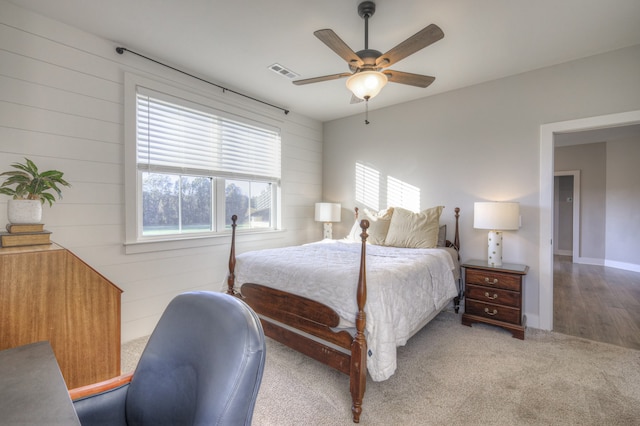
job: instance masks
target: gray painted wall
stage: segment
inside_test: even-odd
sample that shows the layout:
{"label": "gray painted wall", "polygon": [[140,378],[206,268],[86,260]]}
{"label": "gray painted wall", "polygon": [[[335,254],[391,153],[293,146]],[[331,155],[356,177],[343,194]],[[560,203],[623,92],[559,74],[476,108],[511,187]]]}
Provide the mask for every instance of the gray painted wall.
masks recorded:
{"label": "gray painted wall", "polygon": [[581,174],[580,239],[580,258],[574,261],[618,267],[633,270],[640,270],[640,199],[640,171],[637,166],[637,162],[640,157],[640,141],[632,137],[604,142],[561,147],[555,149],[555,171],[580,170]]}
{"label": "gray painted wall", "polygon": [[[453,207],[461,206],[462,259],[485,258],[486,231],[473,229],[473,202],[482,200],[517,201],[521,204],[522,226],[518,232],[504,232],[504,261],[530,265],[525,287],[525,309],[529,325],[535,327],[539,324],[540,258],[540,125],[640,109],[640,45],[530,72],[370,112],[370,125],[364,125],[363,106],[353,106],[357,115],[324,124],[323,197],[349,205],[355,203],[353,170],[355,162],[364,162],[378,169],[382,176],[393,176],[421,189],[421,208],[444,204],[443,220],[451,224]],[[343,222],[341,231],[345,233],[349,223]],[[369,106],[375,109],[375,97]]]}
{"label": "gray painted wall", "polygon": [[554,190],[555,210],[554,225],[556,233],[554,248],[556,254],[571,255],[573,250],[573,213],[574,203],[573,199],[574,185],[574,176],[556,176],[554,180],[555,187]]}
{"label": "gray painted wall", "polygon": [[640,139],[625,139],[607,143],[606,203],[607,207],[606,234],[606,264],[611,266],[628,267],[632,265],[638,266],[636,270],[640,271],[640,169],[638,165],[640,158]]}
{"label": "gray painted wall", "polygon": [[605,244],[606,206],[606,188],[607,154],[606,143],[593,143],[555,148],[555,171],[580,170],[580,240],[579,257],[593,259],[592,263],[600,263],[595,261],[599,259],[602,263],[605,258]]}

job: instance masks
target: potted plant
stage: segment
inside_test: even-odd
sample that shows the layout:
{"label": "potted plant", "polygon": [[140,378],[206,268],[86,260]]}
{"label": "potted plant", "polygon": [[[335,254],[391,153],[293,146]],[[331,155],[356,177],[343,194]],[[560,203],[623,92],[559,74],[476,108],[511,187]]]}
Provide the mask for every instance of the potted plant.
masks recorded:
{"label": "potted plant", "polygon": [[52,170],[40,172],[35,164],[25,157],[25,163],[15,163],[11,165],[15,170],[3,172],[0,176],[8,176],[0,187],[0,193],[12,197],[8,203],[8,218],[10,223],[40,223],[42,213],[42,205],[47,201],[51,207],[56,200],[55,193],[58,199],[62,198],[60,186],[71,186],[68,182],[63,179],[63,172]]}

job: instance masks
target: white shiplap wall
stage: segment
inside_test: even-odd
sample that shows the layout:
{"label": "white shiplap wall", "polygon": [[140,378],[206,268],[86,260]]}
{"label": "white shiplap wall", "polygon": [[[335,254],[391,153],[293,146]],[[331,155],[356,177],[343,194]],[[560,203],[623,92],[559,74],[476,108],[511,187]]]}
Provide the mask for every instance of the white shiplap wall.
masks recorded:
{"label": "white shiplap wall", "polygon": [[[321,230],[313,220],[313,204],[322,198],[322,123],[291,113],[286,116],[280,111],[231,94],[130,54],[118,55],[115,51],[116,44],[25,10],[0,0],[0,171],[8,170],[10,164],[28,156],[41,168],[62,170],[73,187],[63,191],[64,199],[44,209],[43,220],[54,241],[71,250],[122,289],[122,342],[150,333],[167,303],[178,293],[191,290],[220,290],[225,279],[228,259],[229,238],[218,238],[205,247],[125,255],[123,243],[125,231],[124,194],[124,72],[132,72],[167,83],[189,87],[220,101],[268,115],[282,122],[282,188],[283,232],[259,236],[239,237],[237,251],[309,242],[321,238]],[[6,223],[6,196],[0,199],[0,224]]]}

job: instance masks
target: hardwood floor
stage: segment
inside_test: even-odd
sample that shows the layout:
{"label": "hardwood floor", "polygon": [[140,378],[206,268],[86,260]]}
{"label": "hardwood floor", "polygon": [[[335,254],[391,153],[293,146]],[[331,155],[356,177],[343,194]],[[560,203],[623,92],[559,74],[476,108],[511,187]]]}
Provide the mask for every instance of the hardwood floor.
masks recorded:
{"label": "hardwood floor", "polygon": [[570,256],[554,256],[554,331],[566,334],[640,350],[640,273],[602,266],[574,264]]}

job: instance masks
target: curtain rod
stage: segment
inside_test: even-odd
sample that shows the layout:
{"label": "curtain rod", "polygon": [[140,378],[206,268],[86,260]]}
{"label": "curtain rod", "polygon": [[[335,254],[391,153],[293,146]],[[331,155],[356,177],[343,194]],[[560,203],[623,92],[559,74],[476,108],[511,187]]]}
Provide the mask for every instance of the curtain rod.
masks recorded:
{"label": "curtain rod", "polygon": [[186,75],[193,78],[209,84],[221,89],[222,89],[223,93],[227,91],[249,99],[272,107],[283,111],[286,116],[290,111],[289,110],[266,102],[261,100],[219,85],[206,80],[161,62],[157,60],[153,59],[131,50],[124,47],[116,47],[116,52],[122,55],[126,51],[148,60]]}

